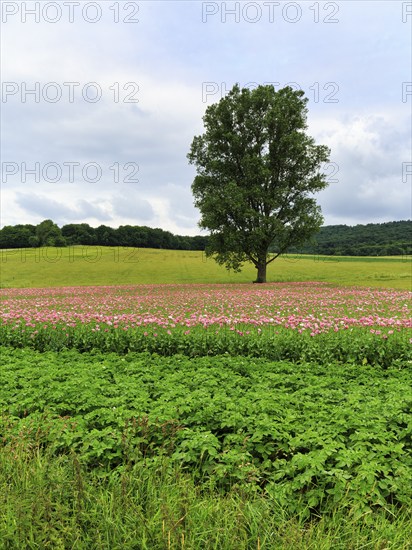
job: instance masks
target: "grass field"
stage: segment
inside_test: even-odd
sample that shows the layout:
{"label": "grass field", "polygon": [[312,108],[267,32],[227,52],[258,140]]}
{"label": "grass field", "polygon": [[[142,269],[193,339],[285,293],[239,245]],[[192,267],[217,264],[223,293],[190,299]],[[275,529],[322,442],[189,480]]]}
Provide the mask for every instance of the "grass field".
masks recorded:
{"label": "grass field", "polygon": [[[92,285],[113,285],[171,283],[240,283],[253,281],[256,277],[256,270],[251,264],[245,265],[241,273],[229,272],[201,252],[148,249],[75,246],[66,248],[49,248],[6,250],[1,250],[1,287],[8,288]],[[345,257],[286,255],[277,259],[268,266],[268,282],[309,281],[329,282],[339,285],[356,285],[404,289],[410,290],[412,286],[412,257]]]}

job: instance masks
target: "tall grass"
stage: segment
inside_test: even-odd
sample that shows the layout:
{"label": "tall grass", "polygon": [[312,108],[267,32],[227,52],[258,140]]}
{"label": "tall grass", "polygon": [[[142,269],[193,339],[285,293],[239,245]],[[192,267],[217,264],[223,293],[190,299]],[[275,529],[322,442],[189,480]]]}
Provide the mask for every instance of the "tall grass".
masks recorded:
{"label": "tall grass", "polygon": [[74,453],[57,457],[50,454],[47,448],[25,446],[21,440],[18,448],[3,449],[0,455],[0,548],[6,550],[40,549],[114,550],[118,549],[143,550],[169,549],[262,550],[322,550],[379,549],[408,550],[412,544],[412,516],[410,510],[400,509],[396,517],[384,510],[371,514],[358,514],[356,509],[342,511],[337,509],[333,514],[314,519],[309,523],[298,516],[287,515],[272,497],[265,495],[246,495],[234,490],[224,495],[209,483],[195,484],[190,475],[175,468],[171,470],[167,465],[154,469],[141,464],[118,471],[116,475],[98,476],[95,472],[86,470]]}

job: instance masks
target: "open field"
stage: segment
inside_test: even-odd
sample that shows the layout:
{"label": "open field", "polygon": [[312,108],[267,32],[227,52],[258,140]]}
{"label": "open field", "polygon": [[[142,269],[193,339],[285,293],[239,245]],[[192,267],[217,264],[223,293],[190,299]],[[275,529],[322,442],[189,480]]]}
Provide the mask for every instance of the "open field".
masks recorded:
{"label": "open field", "polygon": [[[310,258],[284,258],[279,262],[298,278],[323,278],[322,282],[273,282],[265,285],[192,283],[203,274],[234,278],[197,253],[141,251],[152,276],[186,277],[192,284],[126,284],[127,277],[143,277],[142,261],[128,264],[108,251],[94,262],[84,260],[81,247],[54,262],[8,255],[3,265],[9,278],[0,291],[1,306],[0,327],[0,549],[41,548],[183,550],[296,550],[367,549],[410,550],[412,546],[412,347],[411,294],[405,284],[410,263],[391,258],[316,262]],[[374,278],[375,285],[349,286],[369,266],[382,276],[386,265],[400,288],[380,288],[384,279]],[[341,276],[339,287],[324,279]],[[254,269],[238,275],[254,279]],[[104,286],[84,286],[91,278]],[[9,288],[17,276],[20,288]],[[58,286],[68,278],[74,286]]]}
{"label": "open field", "polygon": [[[256,277],[256,269],[251,265],[245,265],[241,273],[230,273],[211,259],[207,259],[203,252],[84,246],[76,246],[65,248],[50,248],[1,250],[1,270],[0,287],[43,287],[60,286],[174,283],[240,283],[253,281]],[[412,259],[408,257],[345,257],[289,255],[278,258],[268,266],[268,282],[309,281],[319,281],[342,285],[356,285],[405,289],[412,290]]]}

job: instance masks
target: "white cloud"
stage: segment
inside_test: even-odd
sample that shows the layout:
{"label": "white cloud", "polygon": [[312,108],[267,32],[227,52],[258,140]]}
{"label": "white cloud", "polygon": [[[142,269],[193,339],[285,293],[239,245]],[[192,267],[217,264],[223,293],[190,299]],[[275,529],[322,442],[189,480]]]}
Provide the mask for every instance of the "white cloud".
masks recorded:
{"label": "white cloud", "polygon": [[[204,109],[236,81],[243,85],[252,82],[298,82],[309,96],[309,132],[332,149],[331,160],[339,165],[338,180],[319,196],[327,223],[363,223],[410,218],[411,186],[402,179],[402,162],[410,161],[410,109],[412,97],[402,103],[402,83],[412,79],[406,68],[410,59],[410,27],[402,22],[402,2],[339,2],[334,25],[323,22],[331,8],[319,3],[319,23],[314,22],[315,10],[310,2],[299,2],[302,18],[294,24],[282,18],[282,5],[277,6],[273,23],[265,16],[253,24],[246,21],[222,23],[221,12],[202,23],[202,2],[138,2],[137,24],[115,23],[113,5],[121,6],[120,21],[131,11],[125,4],[101,2],[102,19],[93,25],[78,17],[70,24],[66,18],[57,23],[22,23],[20,16],[10,17],[3,27],[3,81],[16,83],[19,91],[3,102],[2,161],[21,163],[77,162],[81,167],[93,161],[101,167],[102,177],[94,184],[78,176],[71,183],[66,176],[57,184],[28,178],[24,184],[19,172],[2,184],[2,224],[37,223],[45,217],[83,221],[93,224],[106,222],[114,227],[124,223],[160,226],[176,233],[197,234],[199,213],[194,209],[190,187],[195,172],[185,159],[194,135],[201,133]],[[55,105],[44,100],[44,85],[53,81],[59,84],[64,95]],[[82,94],[85,84],[96,81],[103,95],[97,103],[86,102]],[[20,96],[25,85],[30,89],[37,81],[42,89],[39,103],[30,94],[24,104]],[[202,96],[202,83],[214,82],[218,89],[207,104]],[[122,180],[132,173],[131,163],[139,167],[132,182],[115,181],[114,170],[116,163]],[[67,82],[80,82],[74,89],[75,102],[69,103]],[[336,102],[328,102],[328,93],[335,91]],[[137,103],[124,103],[130,93]]]}

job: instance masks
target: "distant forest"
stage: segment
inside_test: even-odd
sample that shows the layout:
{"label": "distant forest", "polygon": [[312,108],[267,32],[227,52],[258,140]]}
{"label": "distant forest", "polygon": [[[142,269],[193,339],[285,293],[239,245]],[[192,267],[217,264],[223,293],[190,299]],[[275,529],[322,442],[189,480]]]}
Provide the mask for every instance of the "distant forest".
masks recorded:
{"label": "distant forest", "polygon": [[[187,250],[204,250],[208,240],[208,236],[179,236],[159,228],[125,225],[115,229],[104,225],[94,228],[86,223],[65,225],[60,228],[51,220],[45,220],[37,225],[25,224],[3,227],[0,231],[0,249],[52,246],[62,247],[75,245],[119,246],[130,247]],[[310,254],[360,256],[379,256],[412,254],[412,220],[352,226],[340,225],[322,227],[312,241],[298,248],[292,248],[287,252]]]}
{"label": "distant forest", "polygon": [[382,223],[351,226],[343,225],[323,226],[311,242],[288,252],[299,252],[305,254],[337,255],[352,256],[384,256],[408,254],[412,254],[412,220]]}

